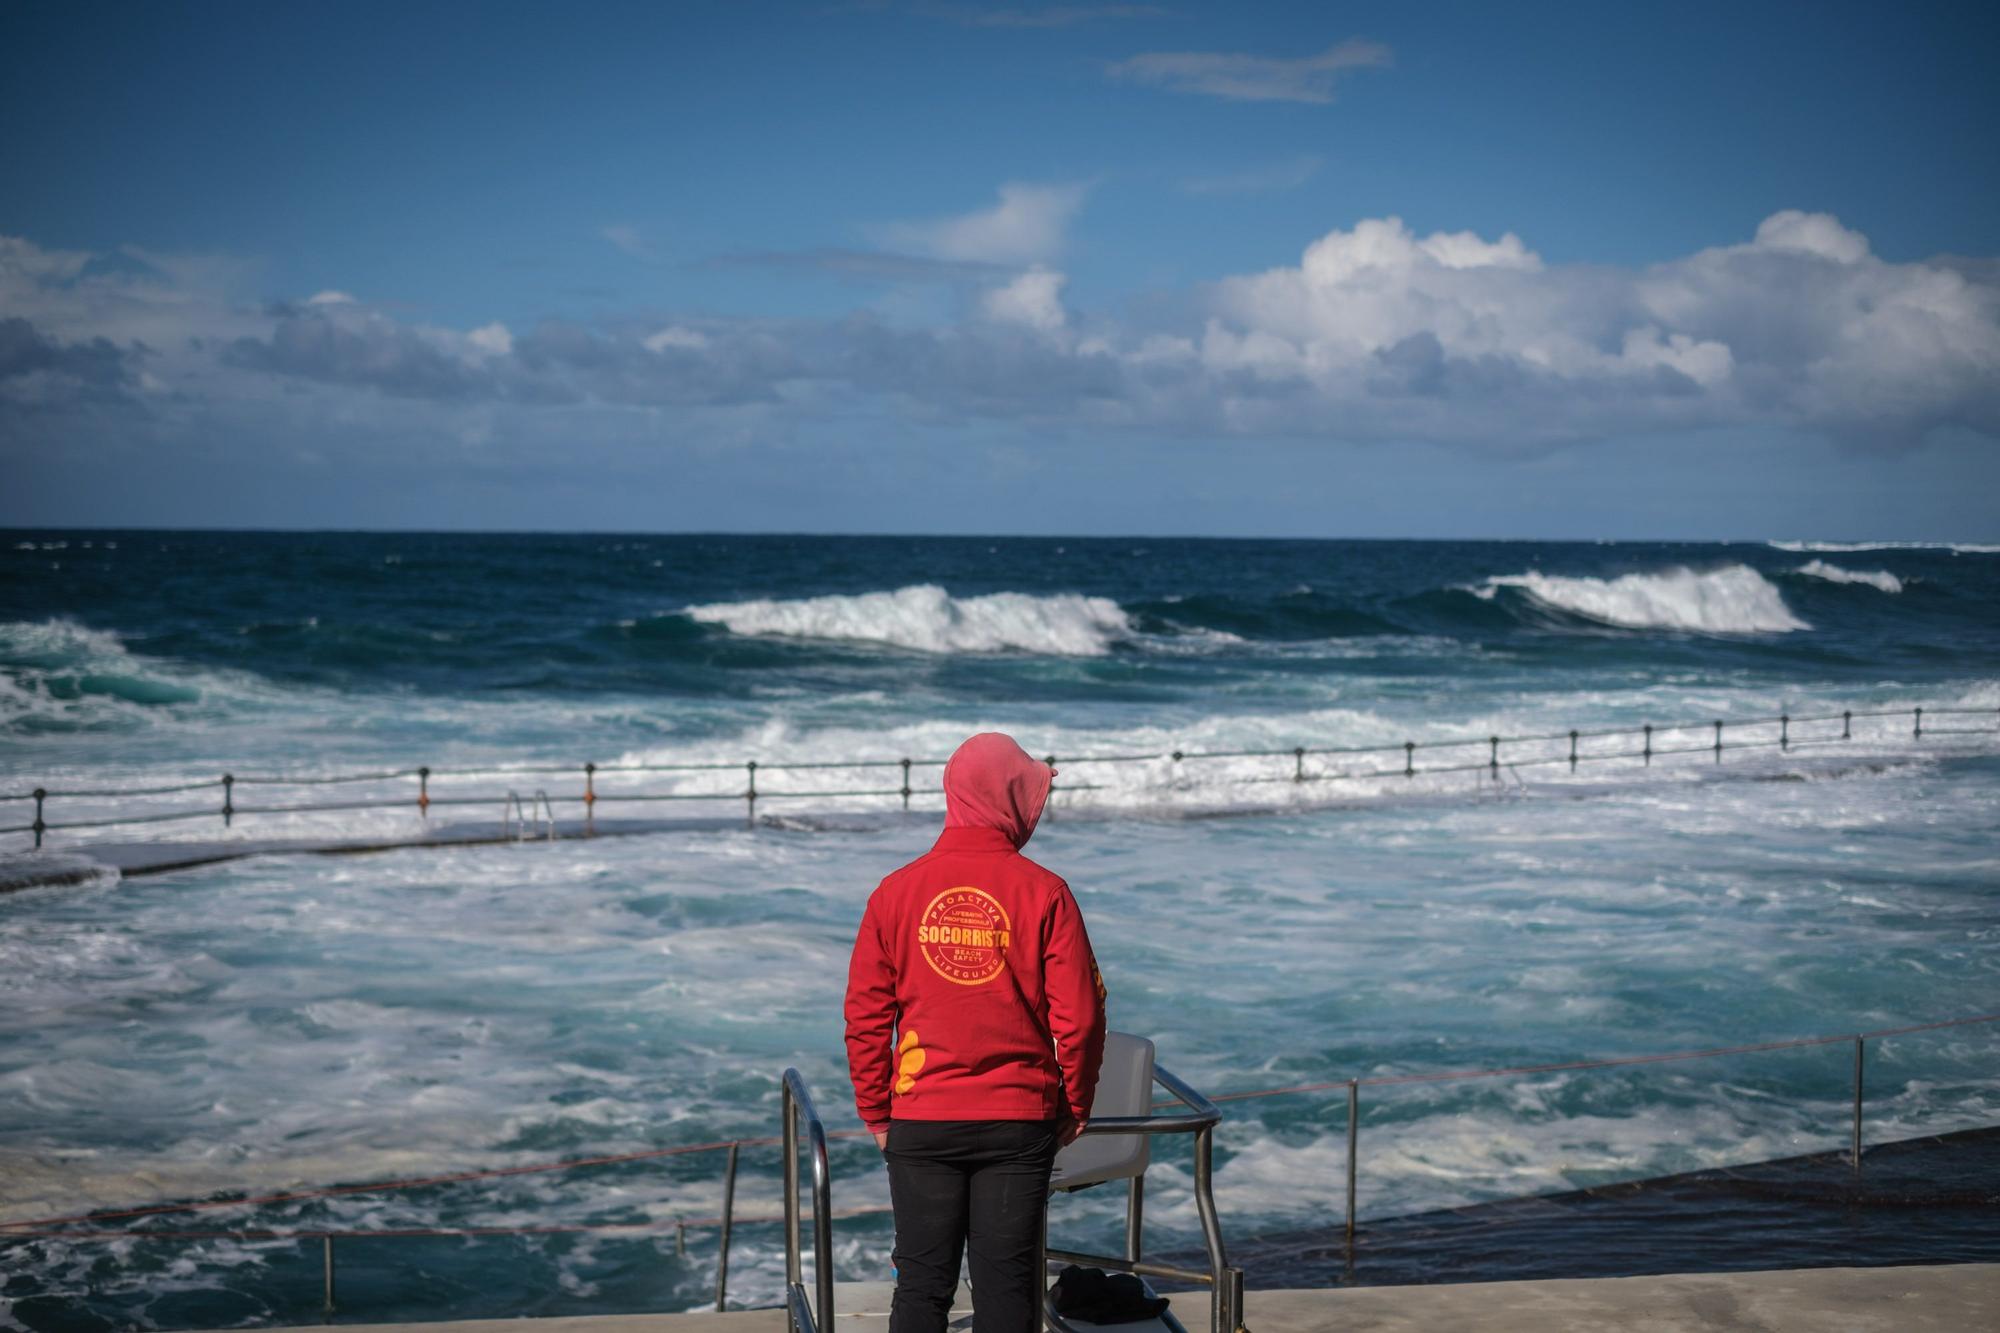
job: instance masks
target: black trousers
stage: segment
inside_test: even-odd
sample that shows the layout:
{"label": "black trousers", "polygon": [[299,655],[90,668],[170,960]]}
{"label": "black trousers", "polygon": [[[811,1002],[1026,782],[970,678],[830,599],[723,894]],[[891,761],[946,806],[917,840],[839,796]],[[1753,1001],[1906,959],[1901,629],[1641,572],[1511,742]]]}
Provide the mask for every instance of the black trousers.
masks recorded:
{"label": "black trousers", "polygon": [[897,1283],[891,1308],[889,1333],[945,1333],[962,1257],[969,1247],[975,1333],[1039,1333],[1044,1279],[1038,1260],[1051,1168],[1058,1146],[1059,1121],[897,1121],[892,1121],[885,1150],[894,1212]]}

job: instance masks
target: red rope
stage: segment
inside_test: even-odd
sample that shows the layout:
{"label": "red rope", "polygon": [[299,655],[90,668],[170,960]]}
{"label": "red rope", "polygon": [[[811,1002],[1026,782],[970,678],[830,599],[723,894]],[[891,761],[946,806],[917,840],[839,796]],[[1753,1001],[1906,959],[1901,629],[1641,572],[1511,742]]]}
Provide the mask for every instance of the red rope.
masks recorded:
{"label": "red rope", "polygon": [[[365,1230],[292,1230],[132,1231],[55,1228],[18,1231],[19,1237],[112,1240],[210,1240],[277,1241],[321,1239],[418,1238],[453,1238],[528,1235],[619,1234],[720,1227],[723,1219],[718,1216],[637,1223],[605,1223],[585,1225],[540,1225],[450,1228],[390,1228]],[[783,1222],[783,1213],[733,1215],[732,1224],[762,1224]],[[883,1205],[836,1210],[830,1215],[842,1218],[884,1214],[893,1210]],[[801,1215],[810,1217],[810,1208]]]}
{"label": "red rope", "polygon": [[[294,1202],[636,1162],[735,1147],[771,1146],[782,1141],[778,1136],[768,1136],[678,1146],[570,1160],[290,1192],[228,1200],[209,1200],[0,1223],[0,1231],[25,1235],[128,1236],[146,1233],[57,1232],[37,1229],[79,1223]],[[1657,1054],[1464,1071],[1373,1076],[1212,1095],[1211,1102],[1225,1102],[1341,1090],[1349,1086],[1372,1087],[1441,1082],[1664,1063],[1876,1039],[2000,1021],[1998,1013],[1858,1033]],[[492,1230],[341,1233],[312,1232],[271,1233],[275,1239],[281,1235],[460,1235],[533,1233],[537,1228]],[[827,1138],[856,1138],[869,1133],[866,1129],[831,1131]],[[247,1237],[257,1233],[213,1233],[219,1237]],[[555,1228],[559,1232],[589,1230],[594,1228]],[[172,1233],[193,1236],[208,1233]]]}

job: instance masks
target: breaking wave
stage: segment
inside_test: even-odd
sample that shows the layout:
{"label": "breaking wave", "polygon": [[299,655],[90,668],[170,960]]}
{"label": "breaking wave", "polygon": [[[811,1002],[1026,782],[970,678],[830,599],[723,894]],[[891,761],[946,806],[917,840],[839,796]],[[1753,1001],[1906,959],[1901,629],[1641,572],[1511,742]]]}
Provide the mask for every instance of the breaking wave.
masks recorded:
{"label": "breaking wave", "polygon": [[1937,550],[1963,554],[2000,554],[2000,544],[1900,541],[1857,542],[1853,543],[1786,540],[1773,540],[1766,543],[1772,548],[1794,553],[1847,553],[1889,550]]}
{"label": "breaking wave", "polygon": [[874,643],[927,653],[951,654],[1020,652],[1064,656],[1103,656],[1117,643],[1134,638],[1135,630],[1125,612],[1112,599],[1072,594],[1040,596],[1010,592],[960,598],[933,584],[855,595],[832,595],[794,600],[761,600],[689,606],[683,613],[694,621],[723,625],[733,634]]}
{"label": "breaking wave", "polygon": [[1493,577],[1471,589],[1475,595],[1491,601],[1502,589],[1513,589],[1535,605],[1606,625],[1632,629],[1664,629],[1711,634],[1779,633],[1812,628],[1787,607],[1778,589],[1753,568],[1738,564],[1700,573],[1684,567],[1608,579],[1528,573]]}
{"label": "breaking wave", "polygon": [[1819,560],[1813,560],[1798,569],[1795,573],[1835,583],[1867,585],[1891,594],[1903,592],[1904,582],[1895,575],[1885,570],[1871,571],[1853,571]]}
{"label": "breaking wave", "polygon": [[188,673],[133,654],[116,633],[85,626],[65,617],[47,620],[0,623],[0,731],[70,730],[114,725],[162,707],[195,704],[203,698],[202,685]]}

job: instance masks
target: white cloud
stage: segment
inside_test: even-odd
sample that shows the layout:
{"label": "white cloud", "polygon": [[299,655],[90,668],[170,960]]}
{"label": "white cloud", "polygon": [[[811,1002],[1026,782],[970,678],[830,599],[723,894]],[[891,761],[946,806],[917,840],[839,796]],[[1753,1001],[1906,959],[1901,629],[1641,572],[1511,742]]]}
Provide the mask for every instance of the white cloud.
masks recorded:
{"label": "white cloud", "polygon": [[1704,387],[1714,386],[1728,379],[1734,367],[1733,355],[1728,345],[1715,341],[1699,341],[1683,332],[1663,336],[1656,327],[1628,329],[1624,336],[1621,358],[1624,363],[1641,368],[1661,366],[1668,367]]}
{"label": "white cloud", "polygon": [[1065,274],[1037,266],[1021,274],[1007,285],[987,291],[982,298],[982,309],[988,318],[998,322],[1018,324],[1044,332],[1053,332],[1063,328],[1067,318],[1059,295],[1066,281]]}
{"label": "white cloud", "polygon": [[998,202],[991,208],[933,220],[896,224],[880,229],[886,243],[941,260],[1022,265],[1050,259],[1061,250],[1069,221],[1079,209],[1089,189],[1087,184],[1034,184],[1017,182],[1000,186]]}
{"label": "white cloud", "polygon": [[1797,251],[1816,255],[1841,263],[1856,263],[1870,255],[1866,237],[1843,226],[1830,214],[1784,210],[1767,218],[1758,227],[1755,244],[1765,249]]}
{"label": "white cloud", "polygon": [[1150,52],[1111,65],[1107,71],[1111,77],[1182,92],[1234,100],[1281,101],[1320,104],[1332,102],[1337,79],[1349,70],[1390,65],[1393,53],[1383,44],[1357,38],[1338,43],[1315,55],[1301,58],[1281,58],[1222,52]]}
{"label": "white cloud", "polygon": [[600,235],[626,254],[650,263],[658,261],[658,253],[650,241],[639,228],[630,224],[621,223],[608,225],[600,229]]}
{"label": "white cloud", "polygon": [[0,283],[10,278],[25,282],[66,282],[75,278],[91,258],[90,252],[47,250],[21,238],[0,236]]}
{"label": "white cloud", "polygon": [[79,448],[123,411],[142,427],[168,413],[193,435],[280,416],[331,430],[357,414],[390,422],[399,402],[412,414],[486,413],[516,437],[532,436],[539,413],[744,414],[774,433],[801,422],[905,412],[921,420],[1010,420],[1110,431],[1415,440],[1510,450],[1721,426],[1819,432],[1862,445],[1897,448],[1944,427],[2000,437],[2000,263],[1989,260],[1882,261],[1859,234],[1825,215],[1785,211],[1765,220],[1748,239],[1638,268],[1550,263],[1512,233],[1414,232],[1397,218],[1366,219],[1311,240],[1292,264],[1226,278],[1122,318],[1065,304],[1065,274],[1031,257],[981,291],[962,322],[901,324],[862,309],[832,320],[617,317],[589,325],[549,319],[517,334],[498,322],[463,331],[404,321],[387,304],[244,302],[224,262],[46,251],[23,239],[0,241],[0,438],[33,410],[42,433],[66,403],[93,411],[73,426]]}
{"label": "white cloud", "polygon": [[312,306],[356,305],[356,298],[346,292],[328,289],[323,290],[308,298],[305,304]]}
{"label": "white cloud", "polygon": [[697,330],[674,324],[662,329],[642,339],[642,345],[646,350],[658,354],[673,349],[697,351],[708,347],[710,342],[707,336]]}
{"label": "white cloud", "polygon": [[475,329],[466,335],[466,342],[481,355],[503,357],[512,354],[515,339],[504,324],[497,321]]}

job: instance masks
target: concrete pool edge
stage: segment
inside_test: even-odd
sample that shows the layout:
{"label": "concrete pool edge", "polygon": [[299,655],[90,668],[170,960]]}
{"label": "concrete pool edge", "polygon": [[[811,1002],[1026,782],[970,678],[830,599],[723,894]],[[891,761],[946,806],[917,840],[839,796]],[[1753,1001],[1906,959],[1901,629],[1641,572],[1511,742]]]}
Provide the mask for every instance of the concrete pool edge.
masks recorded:
{"label": "concrete pool edge", "polygon": [[[1832,1268],[1390,1287],[1254,1290],[1248,1293],[1245,1326],[1255,1333],[1420,1333],[1477,1328],[1486,1333],[1587,1333],[1609,1327],[1658,1333],[1742,1330],[1746,1333],[1802,1333],[1836,1327],[1847,1333],[1928,1333],[2000,1326],[2000,1263],[1859,1268]],[[356,1333],[430,1328],[449,1333],[778,1333],[786,1327],[784,1311],[774,1308],[724,1313],[642,1314],[337,1325]],[[841,1284],[832,1327],[866,1333],[886,1327],[890,1283]],[[1198,1307],[1183,1316],[1193,1329],[1205,1320],[1206,1295],[1185,1292],[1175,1299]],[[951,1327],[968,1328],[963,1288]]]}

